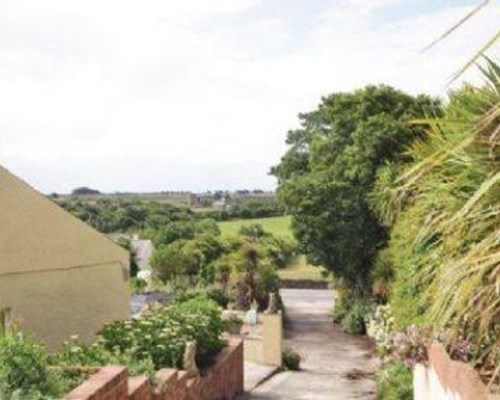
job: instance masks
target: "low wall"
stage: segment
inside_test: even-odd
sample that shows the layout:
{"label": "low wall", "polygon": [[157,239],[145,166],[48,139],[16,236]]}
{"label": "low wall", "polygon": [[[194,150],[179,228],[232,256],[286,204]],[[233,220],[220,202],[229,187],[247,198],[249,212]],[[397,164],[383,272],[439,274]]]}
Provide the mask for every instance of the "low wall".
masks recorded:
{"label": "low wall", "polygon": [[108,366],[103,368],[67,395],[65,400],[228,400],[233,399],[243,393],[243,344],[241,340],[236,338],[230,338],[228,346],[219,353],[211,367],[202,373],[201,377],[188,378],[186,371],[171,369],[163,369],[158,371],[155,376],[155,386],[153,387],[149,379],[144,376],[128,377],[127,369],[121,366]]}
{"label": "low wall", "polygon": [[280,282],[280,288],[289,289],[328,289],[330,283],[326,281],[308,280],[292,280],[282,279]]}
{"label": "low wall", "polygon": [[258,337],[245,337],[244,342],[244,355],[245,361],[248,361],[272,366],[281,367],[282,363],[282,350],[283,328],[282,313],[278,313],[276,314],[263,314],[259,315],[260,324],[262,324],[261,333]]}
{"label": "low wall", "polygon": [[414,400],[500,400],[500,395],[494,395],[489,392],[476,371],[469,364],[458,361],[452,360],[447,353],[445,349],[441,344],[435,343],[428,348],[428,365],[417,364],[414,369],[413,381],[414,387]]}

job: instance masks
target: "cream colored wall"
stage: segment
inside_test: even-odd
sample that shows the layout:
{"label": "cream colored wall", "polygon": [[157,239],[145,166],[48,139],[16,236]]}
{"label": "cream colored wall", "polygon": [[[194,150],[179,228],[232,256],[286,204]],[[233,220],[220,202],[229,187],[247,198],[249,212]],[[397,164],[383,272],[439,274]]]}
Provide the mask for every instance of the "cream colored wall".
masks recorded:
{"label": "cream colored wall", "polygon": [[438,376],[433,368],[429,368],[418,363],[414,368],[413,376],[414,400],[462,400],[458,393],[454,392],[450,389],[446,389],[441,383]]}
{"label": "cream colored wall", "polygon": [[44,196],[40,194],[28,185],[0,167],[0,255],[0,279],[4,274],[23,272],[70,268],[77,266],[93,265],[99,263],[120,261],[126,266],[128,262],[128,253],[122,248],[116,245],[109,239],[62,209]]}
{"label": "cream colored wall", "polygon": [[78,334],[82,340],[89,342],[98,330],[106,323],[119,319],[127,318],[129,314],[128,287],[124,283],[122,266],[118,263],[101,265],[95,267],[61,271],[44,272],[26,275],[14,275],[0,279],[0,307],[10,307],[12,320],[20,325],[21,330],[45,342],[49,350],[54,350],[72,335]]}
{"label": "cream colored wall", "polygon": [[[500,395],[488,394],[484,386],[478,390],[472,390],[473,395],[463,396],[458,392],[458,387],[453,387],[453,382],[448,382],[448,385],[443,384],[437,372],[432,366],[420,364],[417,364],[413,369],[413,400],[500,400]],[[473,388],[477,383],[467,380],[467,376],[461,374],[464,369],[472,369],[469,365],[463,364],[465,368],[456,367],[456,379],[464,379],[463,385]],[[463,363],[455,362],[455,366]]]}
{"label": "cream colored wall", "polygon": [[282,366],[282,356],[283,328],[282,313],[276,314],[264,314],[261,316],[263,325],[263,348],[264,360],[266,364],[278,366]]}
{"label": "cream colored wall", "polygon": [[262,335],[259,337],[249,337],[244,339],[244,360],[262,364],[280,367],[282,364],[282,350],[283,328],[282,313],[277,314],[265,314],[259,315],[259,321],[262,325]]}
{"label": "cream colored wall", "polygon": [[0,166],[0,307],[12,308],[12,317],[19,320],[21,328],[45,341],[52,350],[74,333],[85,339],[89,339],[104,323],[117,319],[124,319],[129,317],[128,266],[129,253],[106,237],[72,216]]}

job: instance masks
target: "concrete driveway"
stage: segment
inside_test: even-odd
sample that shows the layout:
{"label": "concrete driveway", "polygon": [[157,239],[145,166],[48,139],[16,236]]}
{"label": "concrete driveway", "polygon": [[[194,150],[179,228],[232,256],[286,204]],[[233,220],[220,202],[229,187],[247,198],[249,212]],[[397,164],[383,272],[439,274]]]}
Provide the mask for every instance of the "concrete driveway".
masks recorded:
{"label": "concrete driveway", "polygon": [[281,293],[285,304],[287,320],[286,327],[286,343],[297,350],[303,357],[302,370],[297,372],[283,372],[275,375],[258,387],[251,391],[249,398],[256,400],[272,400],[276,399],[299,400],[334,400],[359,399],[368,400],[376,398],[374,376],[375,362],[371,355],[370,344],[365,337],[348,335],[341,331],[340,327],[333,324],[330,316],[333,303],[333,296],[331,290],[283,289]]}

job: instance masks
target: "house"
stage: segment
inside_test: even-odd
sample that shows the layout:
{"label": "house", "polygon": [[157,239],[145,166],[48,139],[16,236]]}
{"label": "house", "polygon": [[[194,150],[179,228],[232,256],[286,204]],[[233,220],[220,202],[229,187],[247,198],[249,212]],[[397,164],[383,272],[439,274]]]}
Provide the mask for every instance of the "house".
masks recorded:
{"label": "house", "polygon": [[150,271],[151,269],[150,260],[154,251],[154,245],[152,241],[148,239],[140,239],[135,234],[131,241],[131,246],[133,250],[135,257],[134,257],[138,267],[141,270],[145,270]]}
{"label": "house", "polygon": [[104,236],[68,213],[5,169],[0,168],[0,331],[14,324],[23,331],[44,342],[51,351],[76,334],[84,341],[89,341],[102,325],[117,319],[129,318],[129,253]]}

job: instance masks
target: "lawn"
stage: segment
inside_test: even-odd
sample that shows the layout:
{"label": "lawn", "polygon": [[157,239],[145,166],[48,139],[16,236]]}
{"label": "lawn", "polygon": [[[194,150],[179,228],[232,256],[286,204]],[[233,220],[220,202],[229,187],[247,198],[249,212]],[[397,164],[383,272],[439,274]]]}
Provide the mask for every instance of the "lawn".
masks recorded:
{"label": "lawn", "polygon": [[219,225],[222,235],[227,236],[237,235],[239,230],[243,226],[254,224],[259,224],[267,231],[274,235],[289,238],[294,238],[291,229],[291,217],[287,216],[283,216],[281,217],[275,217],[252,219],[228,221],[220,222]]}
{"label": "lawn", "polygon": [[[223,236],[228,236],[237,235],[241,227],[246,225],[257,224],[262,225],[264,229],[274,235],[289,238],[293,238],[291,227],[291,217],[286,216],[282,217],[274,217],[255,219],[227,221],[218,223]],[[311,265],[307,263],[305,256],[300,256],[296,262],[285,268],[278,271],[279,278],[286,280],[303,280],[322,281],[326,280],[321,273],[322,269]]]}
{"label": "lawn", "polygon": [[300,280],[323,281],[328,280],[321,274],[322,268],[318,267],[312,265],[307,263],[305,256],[300,256],[296,263],[294,263],[287,267],[283,269],[278,270],[278,274],[281,280]]}

